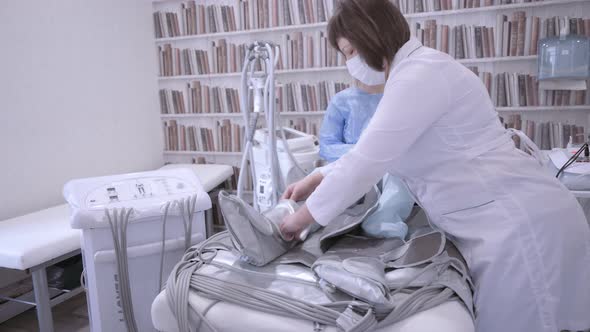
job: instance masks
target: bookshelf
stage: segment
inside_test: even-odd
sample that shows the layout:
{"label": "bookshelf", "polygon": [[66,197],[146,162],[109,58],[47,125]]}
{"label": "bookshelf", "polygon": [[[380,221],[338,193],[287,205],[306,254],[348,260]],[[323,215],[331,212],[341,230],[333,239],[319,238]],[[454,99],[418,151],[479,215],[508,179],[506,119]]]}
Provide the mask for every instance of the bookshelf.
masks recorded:
{"label": "bookshelf", "polygon": [[477,58],[462,59],[456,60],[460,63],[465,64],[472,64],[495,63],[509,62],[530,61],[536,61],[537,57],[535,54],[530,56],[515,56],[499,57]]}
{"label": "bookshelf", "polygon": [[166,155],[185,155],[192,156],[196,155],[221,156],[241,156],[242,152],[225,152],[203,151],[173,151],[165,150],[164,153]]}
{"label": "bookshelf", "polygon": [[169,42],[189,40],[210,39],[230,37],[238,37],[247,35],[251,36],[279,32],[301,31],[319,29],[326,29],[327,23],[323,22],[321,23],[302,24],[296,25],[284,26],[261,29],[253,29],[238,31],[214,33],[210,33],[177,37],[156,38],[156,43],[161,44]]}
{"label": "bookshelf", "polygon": [[[237,72],[232,73],[211,74],[195,75],[182,75],[158,77],[158,81],[177,81],[200,80],[209,80],[240,77],[241,73]],[[497,57],[481,58],[459,59],[458,62],[465,64],[492,63],[505,62],[536,61],[537,57],[535,54],[530,56],[519,56]],[[300,69],[278,70],[274,73],[279,76],[299,74],[312,74],[317,73],[328,74],[334,72],[346,73],[348,69],[344,66],[335,66],[331,67],[309,68]]]}
{"label": "bookshelf", "polygon": [[433,12],[414,13],[405,15],[407,19],[426,18],[434,18],[442,16],[465,15],[482,14],[486,14],[490,13],[495,14],[501,11],[508,11],[522,9],[526,9],[561,6],[586,2],[588,0],[545,0],[547,1],[529,2],[517,3],[478,7],[479,8],[471,8]]}
{"label": "bookshelf", "polygon": [[[501,11],[507,11],[521,9],[550,7],[571,4],[582,3],[589,0],[547,0],[545,1],[524,3],[508,4],[453,10],[406,14],[406,19],[433,18],[444,16],[483,14],[495,14]],[[303,31],[304,30],[323,29],[327,26],[326,22],[317,23],[283,26],[261,29],[252,29],[240,31],[223,32],[173,37],[156,38],[156,44],[161,44],[170,42],[192,40],[231,37],[237,37],[246,35],[253,36],[251,35],[266,34],[276,32]],[[163,3],[177,3],[177,0],[171,0],[167,1],[154,1],[154,7]]]}
{"label": "bookshelf", "polygon": [[[285,49],[285,35],[294,36],[299,33],[305,38],[309,36],[315,38],[325,31],[328,17],[321,21],[319,16],[302,23],[300,16],[293,25],[280,25],[280,20],[269,19],[264,28],[254,25],[247,29],[236,29],[246,22],[239,19],[238,3],[253,3],[257,0],[197,0],[196,5],[220,8],[224,6],[234,8],[235,22],[218,26],[216,32],[211,32],[208,25],[198,34],[182,34],[187,26],[182,18],[182,3],[188,8],[189,1],[166,0],[153,2],[154,13],[160,12],[159,20],[167,13],[176,14],[179,27],[173,36],[163,35],[155,39],[156,52],[163,47],[171,48],[205,51],[209,60],[218,49],[214,44],[222,40],[229,45],[238,45],[261,39],[273,41]],[[473,8],[460,8],[456,6],[449,10],[422,12],[406,11],[405,16],[415,36],[417,23],[424,29],[427,20],[434,20],[438,27],[445,25],[451,29],[462,25],[494,28],[493,37],[498,38],[498,15],[506,15],[509,22],[515,12],[523,12],[527,17],[539,17],[541,21],[556,16],[567,16],[571,18],[590,19],[590,0],[545,0],[530,2],[523,0],[493,0],[489,6],[482,5],[490,0],[468,0],[464,3],[479,2],[482,6]],[[158,81],[160,88],[184,92],[182,102],[187,113],[161,114],[162,124],[173,120],[177,125],[216,128],[223,120],[238,125],[243,121],[241,113],[190,113],[190,106],[188,85],[195,81],[212,86],[237,89],[240,83],[239,65],[233,72],[187,75],[159,76]],[[586,134],[590,122],[590,94],[587,90],[584,103],[580,105],[568,105],[500,106],[496,108],[501,117],[506,117],[508,123],[525,122],[529,120],[536,123],[545,122],[583,126]],[[489,73],[493,85],[497,75],[502,73],[535,74],[537,56],[528,52],[506,55],[496,53],[488,57],[476,56],[457,59],[466,66],[475,67],[481,73]],[[314,85],[320,81],[339,82],[351,82],[343,62],[326,67],[318,67],[316,63],[306,63],[302,68],[277,70],[276,75],[279,86],[296,82]],[[164,151],[167,162],[186,162],[200,155],[210,162],[220,162],[238,165],[241,152],[187,151]],[[306,127],[319,128],[325,107],[301,112],[281,108],[281,120],[288,125],[304,126],[302,120],[308,121]],[[422,1],[435,3],[440,0],[391,0],[400,5]],[[330,0],[309,0],[315,5],[321,2],[326,12]],[[280,0],[293,6],[297,6],[296,1]],[[454,6],[461,1],[449,0]],[[508,1],[517,3],[502,3]]]}
{"label": "bookshelf", "polygon": [[559,111],[590,111],[590,105],[575,105],[571,106],[541,106],[519,107],[498,107],[496,108],[498,112],[536,112]]}
{"label": "bookshelf", "polygon": [[[187,114],[161,114],[161,118],[164,119],[191,118],[241,118],[244,116],[240,113],[191,113]],[[323,116],[325,113],[325,111],[305,111],[303,112],[281,112],[281,117],[304,116]]]}
{"label": "bookshelf", "polygon": [[[512,107],[496,107],[497,112],[528,112],[551,111],[590,111],[590,105],[573,105],[571,106],[534,106]],[[196,113],[197,114],[161,114],[161,119],[171,119],[194,118],[241,118],[244,116],[240,113],[204,113],[200,114]],[[281,117],[300,116],[324,116],[326,111],[309,111],[307,112],[281,112]]]}
{"label": "bookshelf", "polygon": [[[214,79],[235,78],[239,79],[241,75],[239,71],[230,73],[194,75],[159,76],[158,79],[160,81],[183,80],[210,80]],[[285,75],[304,74],[318,74],[316,73],[326,74],[331,72],[346,73],[346,66],[333,66],[331,67],[308,68],[298,69],[276,70],[275,75],[281,76]]]}

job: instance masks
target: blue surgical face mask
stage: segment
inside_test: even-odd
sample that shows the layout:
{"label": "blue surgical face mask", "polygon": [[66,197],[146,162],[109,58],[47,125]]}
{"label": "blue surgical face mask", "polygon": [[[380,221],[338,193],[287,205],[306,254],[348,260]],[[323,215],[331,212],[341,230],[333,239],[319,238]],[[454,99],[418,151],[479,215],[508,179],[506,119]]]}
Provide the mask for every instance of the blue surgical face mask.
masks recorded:
{"label": "blue surgical face mask", "polygon": [[346,61],[346,65],[349,72],[352,77],[367,85],[371,86],[383,84],[386,82],[385,76],[385,72],[377,71],[372,68],[364,61],[363,61],[359,55],[357,55],[352,58]]}

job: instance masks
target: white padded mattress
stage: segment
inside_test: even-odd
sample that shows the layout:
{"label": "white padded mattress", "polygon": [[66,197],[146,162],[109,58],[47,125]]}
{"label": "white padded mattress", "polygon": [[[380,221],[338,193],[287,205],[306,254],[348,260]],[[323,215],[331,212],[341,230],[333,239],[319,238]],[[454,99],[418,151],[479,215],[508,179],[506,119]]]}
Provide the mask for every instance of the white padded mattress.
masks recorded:
{"label": "white padded mattress", "polygon": [[[226,302],[215,303],[207,312],[206,317],[219,332],[241,332],[246,331],[269,332],[291,332],[314,331],[314,324],[309,321],[274,315],[242,307]],[[474,332],[475,328],[472,318],[464,305],[457,301],[451,301],[417,314],[397,323],[381,329],[375,332]],[[155,300],[152,305],[152,321],[156,329],[163,332],[178,332],[176,321],[169,307],[164,290]],[[192,307],[202,311],[210,305],[212,301],[196,294],[196,292],[190,292],[189,301]],[[339,332],[335,327],[328,327],[322,332]],[[208,331],[204,327],[202,331]]]}
{"label": "white padded mattress", "polygon": [[210,191],[221,184],[233,175],[233,168],[227,165],[209,164],[169,164],[160,168],[161,170],[181,168],[186,168],[192,170],[196,175],[198,177],[205,192],[209,192]]}
{"label": "white padded mattress", "polygon": [[80,248],[80,230],[70,228],[70,215],[68,205],[64,204],[22,216],[6,220],[0,222],[0,267],[22,270],[30,268]]}

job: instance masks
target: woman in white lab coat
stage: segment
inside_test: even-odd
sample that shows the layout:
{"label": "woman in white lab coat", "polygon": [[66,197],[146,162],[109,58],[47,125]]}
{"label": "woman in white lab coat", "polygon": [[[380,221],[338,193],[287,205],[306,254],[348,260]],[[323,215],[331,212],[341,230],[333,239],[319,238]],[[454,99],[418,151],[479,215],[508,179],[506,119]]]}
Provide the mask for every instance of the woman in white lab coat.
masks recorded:
{"label": "woman in white lab coat", "polygon": [[476,328],[480,332],[581,330],[590,328],[590,230],[580,207],[570,192],[528,155],[516,148],[509,134],[502,126],[485,88],[477,76],[446,54],[422,46],[418,40],[410,38],[409,27],[400,12],[387,0],[342,0],[327,27],[331,44],[344,52],[351,75],[360,80],[381,75],[387,80],[384,95],[374,116],[354,148],[330,166],[289,187],[283,197],[299,200],[307,198],[306,205],[284,221],[281,227],[284,235],[296,237],[303,228],[314,222],[325,225],[356,201],[387,173],[401,177],[428,215],[432,225],[445,231],[465,257],[475,284]]}

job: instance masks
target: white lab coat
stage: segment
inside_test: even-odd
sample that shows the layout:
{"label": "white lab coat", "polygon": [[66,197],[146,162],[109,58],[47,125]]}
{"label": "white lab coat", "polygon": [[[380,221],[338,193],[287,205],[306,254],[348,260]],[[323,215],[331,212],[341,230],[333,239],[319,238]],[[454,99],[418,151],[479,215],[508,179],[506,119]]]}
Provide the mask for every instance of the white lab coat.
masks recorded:
{"label": "white lab coat", "polygon": [[590,231],[581,208],[568,190],[542,168],[532,157],[517,149],[501,123],[485,88],[476,75],[444,53],[422,46],[419,41],[412,39],[396,53],[383,97],[373,118],[353,149],[323,171],[325,178],[307,201],[307,206],[316,221],[324,226],[352,204],[387,172],[403,179],[428,216],[432,225],[445,231],[456,244],[467,261],[475,284],[476,326],[478,332],[516,331],[555,332],[561,329],[580,330],[590,328]]}

